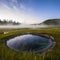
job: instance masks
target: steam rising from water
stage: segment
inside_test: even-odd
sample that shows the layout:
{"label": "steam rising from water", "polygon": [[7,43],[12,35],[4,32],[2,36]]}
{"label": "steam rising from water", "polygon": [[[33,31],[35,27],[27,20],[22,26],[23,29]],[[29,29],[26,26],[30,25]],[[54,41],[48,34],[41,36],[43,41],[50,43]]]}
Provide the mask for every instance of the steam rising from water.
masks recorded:
{"label": "steam rising from water", "polygon": [[46,25],[33,25],[25,24],[21,24],[19,25],[0,25],[0,28],[39,28],[44,27],[42,28],[46,27],[50,27]]}

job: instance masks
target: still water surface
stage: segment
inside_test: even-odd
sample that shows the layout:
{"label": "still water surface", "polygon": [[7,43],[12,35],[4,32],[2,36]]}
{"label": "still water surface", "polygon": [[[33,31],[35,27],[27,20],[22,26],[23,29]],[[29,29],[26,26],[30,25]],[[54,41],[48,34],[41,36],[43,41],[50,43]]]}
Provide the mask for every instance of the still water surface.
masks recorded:
{"label": "still water surface", "polygon": [[48,49],[52,44],[52,40],[49,38],[36,35],[28,34],[23,34],[25,35],[21,35],[11,39],[7,40],[7,44],[6,45],[10,48],[18,52],[23,51],[27,51],[27,52],[31,51],[36,53],[40,52],[44,52],[43,51]]}

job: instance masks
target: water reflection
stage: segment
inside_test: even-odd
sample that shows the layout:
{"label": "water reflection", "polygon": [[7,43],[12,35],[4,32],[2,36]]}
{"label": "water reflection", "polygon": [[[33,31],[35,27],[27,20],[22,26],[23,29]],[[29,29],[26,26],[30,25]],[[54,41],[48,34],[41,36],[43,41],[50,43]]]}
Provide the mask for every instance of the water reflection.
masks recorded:
{"label": "water reflection", "polygon": [[42,52],[47,49],[52,45],[52,40],[49,38],[44,37],[36,35],[30,34],[23,34],[25,35],[21,35],[11,39],[7,40],[7,44],[6,45],[10,48],[16,51],[27,51],[27,52],[31,51],[36,53],[41,52]]}

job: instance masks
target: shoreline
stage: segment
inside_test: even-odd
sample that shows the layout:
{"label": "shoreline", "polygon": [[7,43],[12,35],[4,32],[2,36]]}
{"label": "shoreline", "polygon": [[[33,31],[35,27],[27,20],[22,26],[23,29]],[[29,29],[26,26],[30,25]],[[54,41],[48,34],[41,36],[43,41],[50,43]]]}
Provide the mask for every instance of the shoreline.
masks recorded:
{"label": "shoreline", "polygon": [[[20,34],[12,35],[8,37],[3,40],[3,42],[6,46],[6,41],[15,37],[26,34],[30,34],[40,36],[47,38],[50,38],[52,43],[50,46],[50,47],[47,48],[40,53],[43,53],[49,51],[54,47],[56,43],[53,37],[50,35],[43,33],[45,34],[41,33],[34,33],[29,32]],[[35,53],[35,52],[34,51],[34,53]],[[38,53],[39,53],[39,52],[38,51]]]}

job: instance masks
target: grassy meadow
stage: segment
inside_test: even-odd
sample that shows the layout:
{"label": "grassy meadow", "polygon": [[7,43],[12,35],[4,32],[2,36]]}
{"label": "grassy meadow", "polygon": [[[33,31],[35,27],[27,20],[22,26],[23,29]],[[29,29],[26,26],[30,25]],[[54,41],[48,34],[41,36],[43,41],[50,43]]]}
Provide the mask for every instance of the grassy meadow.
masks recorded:
{"label": "grassy meadow", "polygon": [[[48,28],[29,28],[15,29],[3,29],[1,27],[0,32],[0,60],[60,60],[60,28],[58,27],[52,27]],[[47,51],[42,54],[35,54],[32,52],[27,53],[25,52],[16,52],[6,46],[3,42],[6,38],[11,36],[25,33],[27,32],[40,33],[45,33],[49,35],[52,35],[55,39],[56,44],[54,48],[49,50],[50,51]],[[3,31],[5,30],[6,31],[7,30],[9,32],[7,34],[3,34]]]}

